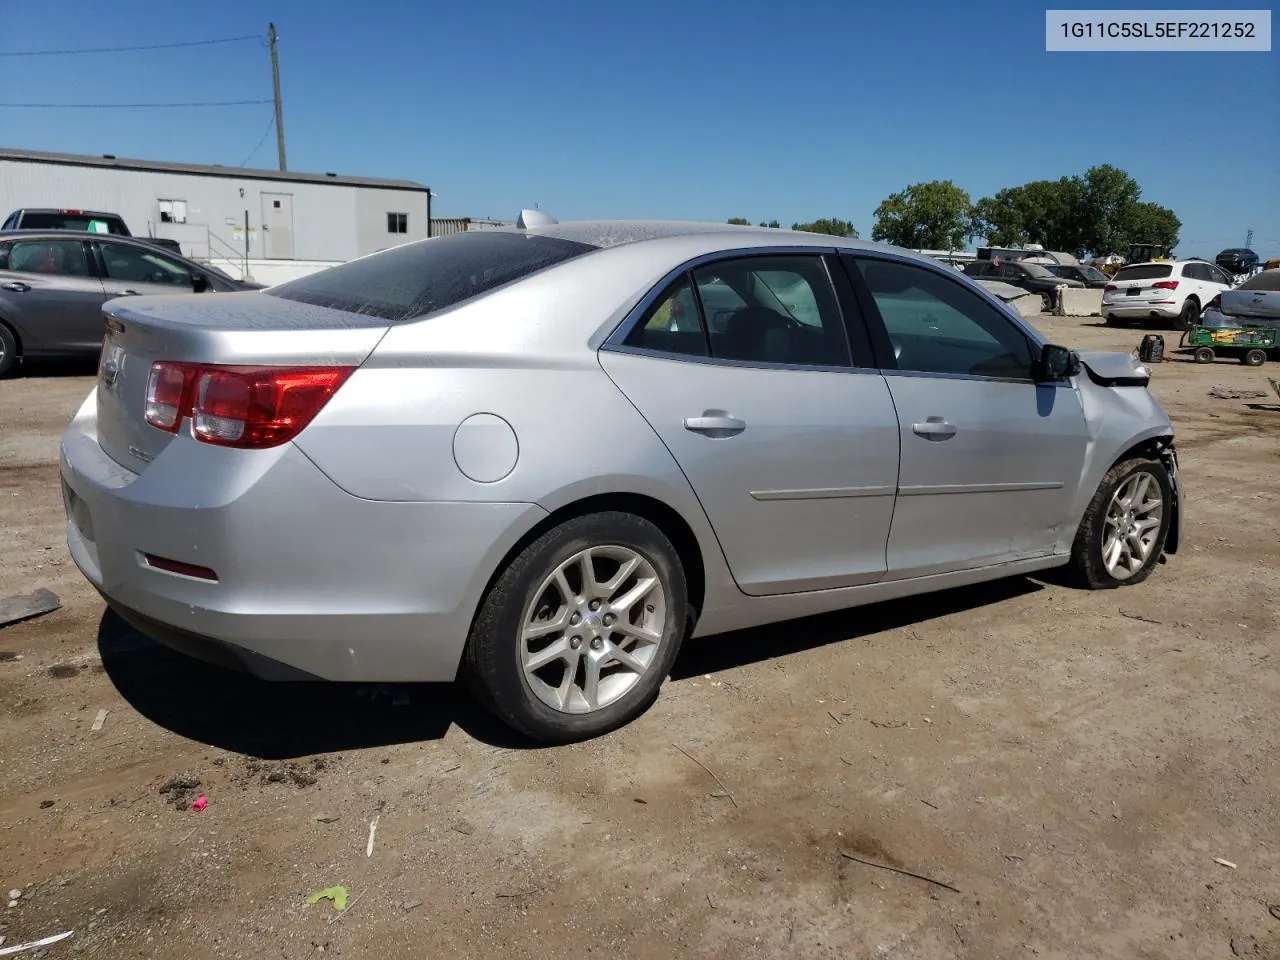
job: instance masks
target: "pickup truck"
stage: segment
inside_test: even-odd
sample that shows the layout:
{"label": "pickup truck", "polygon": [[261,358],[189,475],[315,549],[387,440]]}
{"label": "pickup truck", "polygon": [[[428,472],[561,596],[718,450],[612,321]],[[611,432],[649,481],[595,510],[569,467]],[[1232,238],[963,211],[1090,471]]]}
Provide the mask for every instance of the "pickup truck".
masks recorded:
{"label": "pickup truck", "polygon": [[[133,237],[121,215],[106,212],[72,209],[34,208],[23,208],[12,212],[0,227],[0,231],[25,229],[44,230],[65,230]],[[182,254],[181,247],[177,241],[165,238],[140,237],[136,239]]]}

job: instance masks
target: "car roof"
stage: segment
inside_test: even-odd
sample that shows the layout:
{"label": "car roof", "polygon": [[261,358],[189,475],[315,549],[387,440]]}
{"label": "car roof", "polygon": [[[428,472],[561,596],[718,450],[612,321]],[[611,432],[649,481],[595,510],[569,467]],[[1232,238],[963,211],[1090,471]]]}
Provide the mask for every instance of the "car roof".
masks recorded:
{"label": "car roof", "polygon": [[45,214],[43,213],[89,215],[120,218],[119,214],[111,212],[79,208],[46,208],[22,207],[12,212]]}
{"label": "car roof", "polygon": [[[130,245],[153,251],[159,249],[150,241],[155,238],[145,238],[113,234],[95,233],[79,230],[53,229],[18,229],[0,231],[0,241],[25,238],[26,239],[65,239],[69,237],[78,237],[83,239]],[[197,263],[181,253],[176,253],[170,248],[166,248],[167,255],[193,263]]]}

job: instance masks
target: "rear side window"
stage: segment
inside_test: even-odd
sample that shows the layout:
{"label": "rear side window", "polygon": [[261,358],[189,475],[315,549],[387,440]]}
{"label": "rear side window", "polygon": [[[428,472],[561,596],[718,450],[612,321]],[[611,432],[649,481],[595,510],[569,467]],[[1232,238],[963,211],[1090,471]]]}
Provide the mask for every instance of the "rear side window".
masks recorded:
{"label": "rear side window", "polygon": [[1112,279],[1115,281],[1161,279],[1171,276],[1172,266],[1168,264],[1145,264],[1122,268]]}
{"label": "rear side window", "polygon": [[485,231],[453,234],[401,246],[279,285],[265,292],[273,296],[398,322],[433,313],[597,249],[593,246],[579,242],[515,232]]}

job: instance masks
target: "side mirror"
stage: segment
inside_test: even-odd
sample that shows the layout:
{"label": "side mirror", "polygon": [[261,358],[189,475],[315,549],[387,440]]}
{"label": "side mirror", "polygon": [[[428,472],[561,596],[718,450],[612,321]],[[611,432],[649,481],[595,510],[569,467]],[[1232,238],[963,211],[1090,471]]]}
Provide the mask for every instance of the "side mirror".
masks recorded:
{"label": "side mirror", "polygon": [[1060,381],[1079,374],[1081,370],[1081,361],[1075,352],[1063,346],[1047,343],[1042,349],[1036,379],[1042,381]]}
{"label": "side mirror", "polygon": [[207,277],[202,274],[193,274],[192,281],[193,292],[198,293],[207,292],[210,288],[210,283]]}

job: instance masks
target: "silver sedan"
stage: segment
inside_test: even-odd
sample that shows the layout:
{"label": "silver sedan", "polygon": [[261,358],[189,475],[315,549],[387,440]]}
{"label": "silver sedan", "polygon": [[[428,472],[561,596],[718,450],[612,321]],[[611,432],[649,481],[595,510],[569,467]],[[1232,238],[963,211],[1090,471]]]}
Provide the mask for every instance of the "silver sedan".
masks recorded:
{"label": "silver sedan", "polygon": [[1127,355],[1078,354],[1053,344],[956,270],[896,248],[786,231],[700,224],[553,222],[411,243],[261,292],[119,300],[106,304],[108,330],[98,384],[64,433],[61,462],[70,549],[78,566],[122,617],[163,643],[276,680],[449,681],[461,673],[495,714],[530,737],[551,742],[588,738],[630,721],[653,703],[684,639],[1064,565],[1092,589],[1140,583],[1178,545],[1181,517],[1172,424],[1146,389],[1150,371]]}

